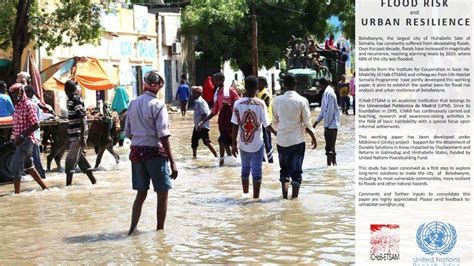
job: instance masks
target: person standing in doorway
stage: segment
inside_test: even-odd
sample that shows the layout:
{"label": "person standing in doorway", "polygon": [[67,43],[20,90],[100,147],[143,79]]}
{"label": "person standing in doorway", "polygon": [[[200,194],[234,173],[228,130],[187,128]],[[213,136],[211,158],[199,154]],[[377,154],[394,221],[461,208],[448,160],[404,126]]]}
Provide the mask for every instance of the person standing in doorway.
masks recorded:
{"label": "person standing in doorway", "polygon": [[130,230],[128,234],[131,235],[135,230],[139,221],[143,204],[146,199],[151,180],[158,199],[157,208],[157,230],[163,230],[166,217],[168,201],[168,192],[171,188],[171,179],[176,179],[178,175],[178,171],[173,156],[169,139],[171,135],[169,129],[168,112],[165,104],[157,98],[157,94],[164,85],[164,81],[157,71],[151,70],[144,75],[144,90],[143,94],[131,101],[128,108],[125,126],[125,133],[127,137],[131,139],[131,145],[130,158],[132,165],[132,186],[137,192],[133,207]]}
{"label": "person standing in doorway", "polygon": [[[260,76],[259,78],[258,76],[258,91],[257,98],[262,99],[265,103],[269,116],[270,122],[272,119],[272,97],[267,88],[268,86],[267,80],[264,76]],[[271,132],[270,132],[264,127],[262,127],[262,131],[265,148],[267,161],[269,163],[273,163],[273,152]]]}
{"label": "person standing in doorway", "polygon": [[186,83],[184,79],[181,79],[180,84],[180,85],[177,90],[176,99],[176,101],[179,101],[180,103],[181,112],[182,116],[185,116],[186,114],[189,98],[190,94],[189,87]]}
{"label": "person standing in doorway", "polygon": [[295,91],[297,83],[296,78],[292,75],[286,75],[283,82],[286,92],[282,95],[278,96],[274,99],[272,108],[273,116],[273,124],[277,132],[277,146],[280,168],[280,181],[282,185],[282,193],[284,199],[288,199],[288,192],[290,181],[292,186],[292,198],[297,198],[299,194],[299,190],[302,182],[302,166],[304,158],[305,148],[305,140],[304,135],[305,131],[310,135],[312,148],[316,149],[317,143],[311,123],[311,114],[308,100],[300,95]]}
{"label": "person standing in doorway", "polygon": [[230,149],[232,142],[232,125],[231,120],[234,102],[240,98],[237,92],[232,88],[228,87],[224,87],[225,75],[220,72],[213,75],[213,84],[216,89],[216,93],[214,99],[214,105],[210,114],[202,121],[198,124],[198,128],[201,128],[203,124],[210,120],[216,115],[218,115],[218,119],[219,131],[220,135],[218,140],[219,142],[220,153],[220,157],[219,166],[224,166],[224,156],[226,152],[229,157],[232,154]]}
{"label": "person standing in doorway", "polygon": [[13,116],[13,130],[14,142],[16,146],[15,152],[11,159],[10,166],[14,183],[15,194],[20,194],[20,188],[21,177],[23,169],[28,175],[29,173],[40,186],[44,190],[48,188],[43,182],[34,165],[33,154],[34,145],[39,144],[34,133],[39,127],[39,120],[37,116],[37,110],[34,104],[26,96],[24,89],[24,85],[20,83],[16,83],[9,89],[16,107]]}
{"label": "person standing in doorway", "polygon": [[75,81],[69,79],[65,84],[65,92],[68,98],[67,104],[68,112],[68,124],[69,146],[68,153],[66,159],[66,186],[72,185],[73,174],[75,173],[76,166],[78,165],[82,173],[86,174],[93,185],[97,182],[92,172],[92,168],[85,156],[84,150],[86,147],[87,121],[86,110],[83,102],[79,95]]}
{"label": "person standing in doorway", "polygon": [[327,165],[337,165],[336,158],[336,152],[335,147],[337,136],[338,129],[340,125],[340,115],[337,103],[337,98],[333,88],[330,85],[328,80],[322,77],[319,81],[320,88],[323,92],[321,107],[321,110],[313,126],[316,127],[318,123],[322,120],[324,120],[324,135],[326,143],[325,149],[327,158]]}

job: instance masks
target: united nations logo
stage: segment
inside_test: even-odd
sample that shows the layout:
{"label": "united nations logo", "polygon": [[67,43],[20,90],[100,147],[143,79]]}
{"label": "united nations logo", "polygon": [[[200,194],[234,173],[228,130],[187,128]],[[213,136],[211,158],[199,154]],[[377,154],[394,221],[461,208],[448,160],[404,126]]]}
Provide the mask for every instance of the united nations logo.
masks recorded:
{"label": "united nations logo", "polygon": [[416,236],[417,243],[420,248],[425,254],[432,255],[436,253],[441,255],[445,255],[449,253],[454,247],[457,241],[457,236],[455,228],[450,224],[446,224],[438,221],[434,221],[427,224],[423,224],[418,228]]}

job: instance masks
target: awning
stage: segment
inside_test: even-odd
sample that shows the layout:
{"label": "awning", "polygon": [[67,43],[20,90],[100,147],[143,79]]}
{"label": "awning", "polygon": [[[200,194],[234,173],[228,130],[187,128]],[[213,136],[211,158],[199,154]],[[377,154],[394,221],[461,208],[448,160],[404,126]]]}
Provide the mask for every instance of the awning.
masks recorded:
{"label": "awning", "polygon": [[107,90],[115,87],[119,82],[118,73],[118,69],[114,67],[110,64],[94,58],[86,57],[75,57],[56,64],[42,71],[41,74],[45,81],[43,84],[43,88],[49,90],[64,90],[64,85],[67,80],[73,78],[78,82],[80,86],[92,90]]}

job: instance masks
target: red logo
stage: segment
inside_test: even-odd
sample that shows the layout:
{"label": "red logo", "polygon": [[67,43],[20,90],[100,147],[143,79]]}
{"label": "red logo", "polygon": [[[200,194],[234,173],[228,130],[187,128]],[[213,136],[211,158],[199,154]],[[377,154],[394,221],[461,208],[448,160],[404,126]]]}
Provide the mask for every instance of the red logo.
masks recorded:
{"label": "red logo", "polygon": [[255,112],[251,110],[246,110],[248,111],[245,111],[242,117],[242,125],[241,123],[244,132],[241,134],[241,138],[243,142],[243,143],[248,144],[252,142],[254,138],[256,133],[259,129],[261,125],[257,122],[257,118]]}
{"label": "red logo", "polygon": [[371,260],[387,260],[385,261],[400,260],[399,247],[400,238],[399,235],[399,225],[395,224],[370,224],[371,236],[371,247],[370,256]]}

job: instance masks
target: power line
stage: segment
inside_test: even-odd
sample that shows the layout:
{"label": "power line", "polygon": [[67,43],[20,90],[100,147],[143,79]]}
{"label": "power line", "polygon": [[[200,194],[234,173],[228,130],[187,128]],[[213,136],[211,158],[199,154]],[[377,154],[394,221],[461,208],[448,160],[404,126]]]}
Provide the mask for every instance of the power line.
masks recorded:
{"label": "power line", "polygon": [[265,1],[261,1],[265,4],[274,8],[278,9],[295,13],[306,15],[315,15],[317,14],[313,14],[301,11],[288,8],[287,8],[280,6],[268,3],[268,2],[264,0]]}

